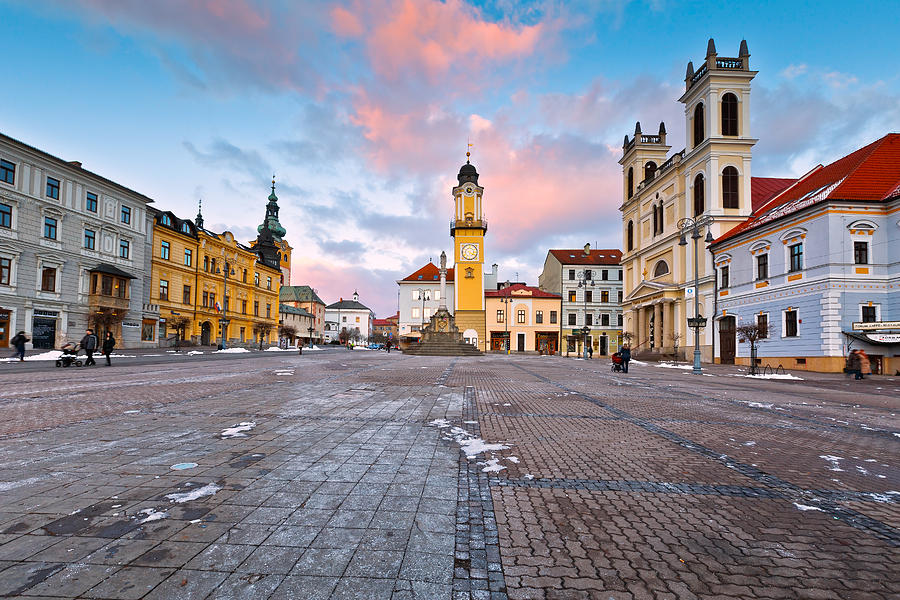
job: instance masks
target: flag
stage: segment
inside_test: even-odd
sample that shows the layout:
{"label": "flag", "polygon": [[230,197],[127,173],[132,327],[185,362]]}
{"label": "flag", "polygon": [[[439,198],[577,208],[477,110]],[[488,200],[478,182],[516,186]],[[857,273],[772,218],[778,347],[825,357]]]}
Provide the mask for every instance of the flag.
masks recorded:
{"label": "flag", "polygon": [[221,308],[219,302],[216,302],[214,305],[216,312],[221,312]]}

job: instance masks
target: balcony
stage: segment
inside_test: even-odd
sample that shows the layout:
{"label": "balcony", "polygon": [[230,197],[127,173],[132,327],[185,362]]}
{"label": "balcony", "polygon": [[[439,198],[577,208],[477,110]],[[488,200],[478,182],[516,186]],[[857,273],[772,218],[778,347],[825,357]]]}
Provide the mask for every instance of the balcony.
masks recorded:
{"label": "balcony", "polygon": [[468,219],[464,220],[460,219],[450,219],[450,230],[451,236],[455,235],[455,229],[480,229],[484,232],[486,232],[488,228],[488,224],[486,219],[482,218],[481,220],[474,220]]}

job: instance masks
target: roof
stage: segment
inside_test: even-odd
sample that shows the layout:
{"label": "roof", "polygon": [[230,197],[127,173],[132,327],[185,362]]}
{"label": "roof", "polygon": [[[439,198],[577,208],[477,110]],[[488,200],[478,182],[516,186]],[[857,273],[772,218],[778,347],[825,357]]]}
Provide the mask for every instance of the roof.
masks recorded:
{"label": "roof", "polygon": [[300,286],[281,286],[279,296],[280,301],[302,302],[311,301],[321,304],[325,304],[310,286],[302,285]]}
{"label": "roof", "polygon": [[106,263],[100,263],[95,267],[87,271],[93,273],[98,272],[131,279],[136,279],[138,278],[120,269],[113,265]]}
{"label": "roof", "polygon": [[718,244],[742,233],[799,211],[809,206],[831,200],[881,202],[900,197],[900,134],[892,133],[824,167],[820,165],[771,198],[752,213],[748,220],[733,228],[718,238],[713,244]]}
{"label": "roof", "polygon": [[561,299],[560,295],[547,292],[536,287],[529,286],[522,284],[514,284],[499,290],[485,290],[485,297],[525,297],[542,298]]}
{"label": "roof", "polygon": [[357,301],[351,300],[342,300],[327,306],[326,305],[326,309],[330,309],[355,310],[359,310],[370,311],[370,309],[364,305]]}
{"label": "roof", "polygon": [[584,248],[580,248],[571,250],[565,249],[552,249],[548,252],[555,257],[562,265],[619,265],[622,255],[622,251],[617,249],[590,249],[586,255]]}
{"label": "roof", "polygon": [[395,326],[398,324],[389,318],[383,319],[373,319],[373,326],[381,326],[386,327]]}
{"label": "roof", "polygon": [[[434,263],[430,262],[410,275],[400,281],[440,281],[440,270]],[[447,270],[446,281],[450,282],[454,281],[454,269],[448,266]]]}
{"label": "roof", "polygon": [[279,304],[279,313],[293,314],[310,318],[314,318],[313,314],[302,308],[299,308],[288,305],[283,304]]}
{"label": "roof", "polygon": [[751,211],[755,211],[764,205],[776,195],[785,189],[796,181],[796,179],[787,178],[751,177]]}

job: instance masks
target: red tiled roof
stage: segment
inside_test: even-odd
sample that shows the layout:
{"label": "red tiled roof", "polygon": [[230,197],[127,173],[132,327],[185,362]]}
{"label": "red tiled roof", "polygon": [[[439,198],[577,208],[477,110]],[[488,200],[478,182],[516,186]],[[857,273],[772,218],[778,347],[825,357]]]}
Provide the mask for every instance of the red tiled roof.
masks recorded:
{"label": "red tiled roof", "polygon": [[787,178],[751,177],[751,208],[753,212],[757,211],[777,194],[781,192],[796,181],[796,179]]}
{"label": "red tiled roof", "polygon": [[566,249],[552,249],[548,251],[562,264],[567,265],[617,265],[621,262],[622,251],[617,249],[591,249],[587,256],[582,248],[570,250]]}
{"label": "red tiled roof", "polygon": [[[561,298],[560,295],[547,292],[536,287],[529,286],[522,284],[514,284],[500,290],[485,290],[485,297],[525,297],[530,296],[536,298]],[[514,291],[524,291],[529,294],[513,294]]]}
{"label": "red tiled roof", "polygon": [[[401,280],[403,281],[440,281],[440,277],[439,268],[430,261],[428,264],[406,277]],[[446,280],[450,282],[454,281],[454,269],[448,266],[447,271]]]}
{"label": "red tiled roof", "polygon": [[384,319],[372,319],[373,326],[382,326],[387,327],[396,325],[396,323],[389,318]]}
{"label": "red tiled roof", "polygon": [[897,197],[900,190],[900,134],[892,133],[824,167],[820,165],[774,196],[754,211],[749,219],[720,236],[714,243],[718,244],[743,232],[800,210],[808,206],[828,200],[883,201]]}

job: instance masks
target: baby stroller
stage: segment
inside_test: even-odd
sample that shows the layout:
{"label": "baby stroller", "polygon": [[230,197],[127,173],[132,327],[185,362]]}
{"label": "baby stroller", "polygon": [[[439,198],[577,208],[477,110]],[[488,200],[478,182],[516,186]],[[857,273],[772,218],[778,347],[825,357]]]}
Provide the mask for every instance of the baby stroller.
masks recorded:
{"label": "baby stroller", "polygon": [[78,352],[79,348],[78,345],[70,342],[65,344],[61,348],[62,354],[55,362],[56,367],[68,367],[73,364],[77,367],[82,367],[82,360],[78,359]]}
{"label": "baby stroller", "polygon": [[612,354],[612,365],[611,370],[614,372],[622,372],[623,369],[622,366],[623,361],[620,352],[615,352],[617,353]]}

